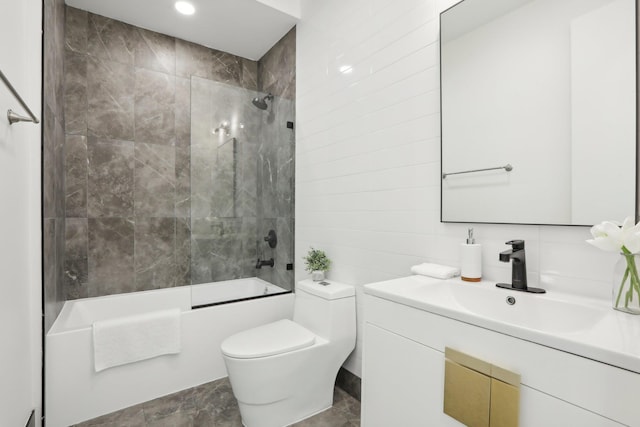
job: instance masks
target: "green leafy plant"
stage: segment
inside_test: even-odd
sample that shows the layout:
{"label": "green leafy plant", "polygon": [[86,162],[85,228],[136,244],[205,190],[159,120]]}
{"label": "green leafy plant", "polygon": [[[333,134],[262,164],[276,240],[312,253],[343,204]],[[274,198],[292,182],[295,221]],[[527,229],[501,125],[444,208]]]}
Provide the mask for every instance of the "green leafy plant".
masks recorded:
{"label": "green leafy plant", "polygon": [[306,264],[306,270],[310,272],[315,271],[323,271],[325,272],[329,270],[331,263],[330,259],[326,255],[324,251],[315,249],[311,247],[307,255],[303,258]]}

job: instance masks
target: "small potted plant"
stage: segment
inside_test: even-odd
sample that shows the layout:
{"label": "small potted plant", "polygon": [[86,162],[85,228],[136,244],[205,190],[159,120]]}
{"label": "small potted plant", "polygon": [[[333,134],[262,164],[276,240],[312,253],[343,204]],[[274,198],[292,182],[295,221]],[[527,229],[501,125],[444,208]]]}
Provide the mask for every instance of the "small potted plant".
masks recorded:
{"label": "small potted plant", "polygon": [[312,273],[312,281],[320,281],[324,280],[325,276],[325,272],[329,270],[331,262],[326,255],[324,251],[315,249],[311,247],[307,255],[303,258],[306,264],[306,270]]}

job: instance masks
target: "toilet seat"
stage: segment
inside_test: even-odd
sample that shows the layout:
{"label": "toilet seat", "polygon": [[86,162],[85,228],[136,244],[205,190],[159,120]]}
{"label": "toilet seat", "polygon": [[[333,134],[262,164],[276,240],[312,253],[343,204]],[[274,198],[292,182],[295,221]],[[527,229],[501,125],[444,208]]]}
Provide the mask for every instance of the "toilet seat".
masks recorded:
{"label": "toilet seat", "polygon": [[308,347],[314,344],[317,336],[302,326],[288,319],[284,319],[268,324],[264,325],[238,333],[228,338],[222,343],[221,348],[224,355],[235,358],[246,359],[259,358],[281,354]]}

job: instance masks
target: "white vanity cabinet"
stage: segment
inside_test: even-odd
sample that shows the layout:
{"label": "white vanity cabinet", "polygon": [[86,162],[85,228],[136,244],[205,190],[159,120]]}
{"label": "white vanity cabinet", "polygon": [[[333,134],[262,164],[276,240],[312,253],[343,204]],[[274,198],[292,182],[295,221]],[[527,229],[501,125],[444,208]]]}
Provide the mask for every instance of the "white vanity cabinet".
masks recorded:
{"label": "white vanity cabinet", "polygon": [[579,427],[640,426],[640,375],[626,370],[505,334],[369,294],[365,294],[365,319],[363,367],[362,427],[417,426],[449,427],[463,425],[443,413],[444,361],[444,347],[449,347],[517,373],[521,374],[519,426],[524,427]]}

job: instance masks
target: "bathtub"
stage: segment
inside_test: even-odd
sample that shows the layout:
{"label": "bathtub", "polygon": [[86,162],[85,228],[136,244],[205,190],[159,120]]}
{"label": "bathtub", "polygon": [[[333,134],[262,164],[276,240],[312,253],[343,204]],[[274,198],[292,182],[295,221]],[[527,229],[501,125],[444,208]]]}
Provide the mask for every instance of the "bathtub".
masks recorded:
{"label": "bathtub", "polygon": [[[242,330],[284,318],[292,318],[294,294],[257,278],[249,278],[197,285],[67,301],[45,339],[45,412],[47,427],[67,426],[175,392],[189,388],[227,376],[219,345],[227,337]],[[169,308],[181,308],[182,352],[176,355],[166,355],[143,361],[115,367],[96,373],[93,361],[92,322]]]}

